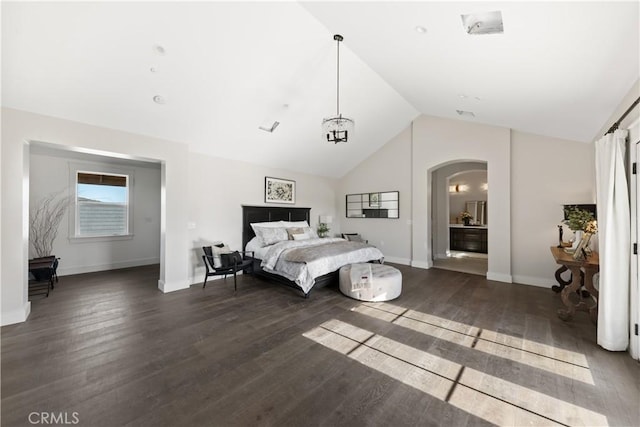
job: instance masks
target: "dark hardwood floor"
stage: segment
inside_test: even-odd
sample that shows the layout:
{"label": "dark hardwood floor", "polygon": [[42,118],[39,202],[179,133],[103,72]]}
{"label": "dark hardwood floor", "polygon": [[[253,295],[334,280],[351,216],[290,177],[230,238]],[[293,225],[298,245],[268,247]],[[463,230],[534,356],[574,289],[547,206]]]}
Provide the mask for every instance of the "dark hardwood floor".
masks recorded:
{"label": "dark hardwood floor", "polygon": [[397,266],[403,272],[403,296],[387,304],[365,304],[342,296],[335,287],[314,290],[308,300],[292,289],[249,277],[240,277],[234,294],[232,279],[211,281],[204,290],[199,285],[166,295],[157,290],[158,266],[143,267],[63,277],[48,298],[34,297],[28,322],[1,328],[2,426],[19,426],[66,415],[66,421],[85,426],[316,426],[401,426],[530,425],[639,425],[640,365],[625,353],[609,353],[596,345],[596,330],[585,313],[578,313],[572,322],[563,322],[554,314],[562,305],[558,295],[548,289],[491,282],[479,276],[436,269],[426,270]]}

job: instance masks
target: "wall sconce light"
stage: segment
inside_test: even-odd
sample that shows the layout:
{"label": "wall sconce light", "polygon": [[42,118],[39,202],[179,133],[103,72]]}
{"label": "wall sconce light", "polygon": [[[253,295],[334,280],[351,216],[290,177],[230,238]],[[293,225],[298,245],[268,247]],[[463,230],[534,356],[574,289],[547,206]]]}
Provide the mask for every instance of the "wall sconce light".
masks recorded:
{"label": "wall sconce light", "polygon": [[468,190],[468,186],[463,184],[455,184],[457,185],[453,185],[449,186],[449,192],[453,193],[457,193],[464,192]]}
{"label": "wall sconce light", "polygon": [[488,191],[488,183],[484,183],[481,185],[481,189],[485,191]]}

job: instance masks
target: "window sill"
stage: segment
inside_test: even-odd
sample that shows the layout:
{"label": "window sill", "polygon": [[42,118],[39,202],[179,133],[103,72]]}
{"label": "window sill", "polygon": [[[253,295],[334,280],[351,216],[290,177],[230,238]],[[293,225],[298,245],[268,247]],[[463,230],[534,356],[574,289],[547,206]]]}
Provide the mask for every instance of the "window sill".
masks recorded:
{"label": "window sill", "polygon": [[114,241],[129,240],[133,239],[134,235],[132,234],[126,234],[128,235],[105,236],[75,236],[69,237],[69,242],[73,244],[76,243],[84,243],[103,242]]}

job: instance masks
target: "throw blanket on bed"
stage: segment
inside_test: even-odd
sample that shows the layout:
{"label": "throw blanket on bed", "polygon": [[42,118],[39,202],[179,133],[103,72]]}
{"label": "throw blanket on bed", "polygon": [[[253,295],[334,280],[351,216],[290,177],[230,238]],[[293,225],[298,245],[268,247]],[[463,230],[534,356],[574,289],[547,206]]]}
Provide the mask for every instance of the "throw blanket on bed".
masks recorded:
{"label": "throw blanket on bed", "polygon": [[289,250],[284,257],[287,261],[309,263],[327,257],[339,255],[343,255],[349,252],[363,248],[372,247],[364,243],[345,241],[339,241],[308,247],[297,248]]}
{"label": "throw blanket on bed", "polygon": [[[312,288],[315,282],[315,278],[337,270],[344,265],[379,260],[383,260],[384,256],[379,249],[366,244],[355,242],[346,242],[340,238],[321,238],[304,240],[279,242],[271,246],[263,258],[261,265],[263,269],[283,276],[299,285],[306,294]],[[314,255],[312,251],[319,252]],[[292,251],[291,259],[288,257]],[[291,261],[295,259],[302,261]]]}

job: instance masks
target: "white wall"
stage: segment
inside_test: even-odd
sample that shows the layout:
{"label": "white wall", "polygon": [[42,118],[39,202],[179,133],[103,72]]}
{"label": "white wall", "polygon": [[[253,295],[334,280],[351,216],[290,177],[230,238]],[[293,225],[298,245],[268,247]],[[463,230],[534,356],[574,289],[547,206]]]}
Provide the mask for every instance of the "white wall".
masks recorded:
{"label": "white wall", "polygon": [[[558,267],[553,260],[549,248],[558,244],[558,226],[563,218],[562,205],[567,204],[595,203],[595,165],[593,144],[576,142],[513,131],[512,136],[512,201],[511,205],[512,219],[512,261],[514,280],[519,283],[543,286],[550,286],[556,283],[553,274]],[[572,233],[565,225],[564,241],[568,240]],[[489,194],[493,191],[490,185]],[[493,207],[489,204],[490,212]]]}
{"label": "white wall", "polygon": [[[336,197],[337,213],[333,220],[340,222],[332,227],[332,234],[341,233],[359,233],[372,244],[380,248],[384,254],[387,261],[403,264],[410,264],[411,257],[411,129],[407,128],[375,153],[342,178],[339,182]],[[399,191],[399,219],[362,218],[346,218],[345,194],[390,191]]]}
{"label": "white wall", "polygon": [[[30,158],[30,203],[33,207],[38,201],[52,193],[62,192],[66,195],[74,195],[70,185],[70,167],[79,163],[85,165],[87,169],[98,172],[108,172],[117,167],[132,172],[132,181],[130,185],[132,220],[130,228],[133,237],[125,239],[92,238],[84,239],[70,239],[73,235],[73,227],[68,210],[60,225],[58,234],[53,246],[53,253],[61,258],[58,272],[58,276],[160,263],[160,213],[161,173],[159,164],[110,161],[106,163],[98,156],[84,156],[80,159],[67,155],[72,153],[56,150],[57,154],[34,154],[33,149]],[[30,251],[30,258],[35,255]]]}
{"label": "white wall", "polygon": [[[555,269],[547,248],[556,243],[562,203],[593,202],[593,146],[461,121],[423,116],[339,181],[189,153],[186,144],[142,136],[10,109],[2,109],[1,183],[2,187],[0,265],[2,324],[24,321],[30,310],[27,294],[28,231],[30,141],[40,141],[102,154],[161,161],[160,289],[165,291],[181,289],[201,280],[200,245],[219,240],[238,248],[241,241],[241,204],[263,204],[264,175],[292,179],[297,181],[297,206],[311,206],[313,227],[321,214],[333,215],[332,233],[358,232],[382,249],[389,261],[429,267],[431,262],[430,229],[431,172],[441,166],[460,161],[487,161],[489,185],[489,279],[510,281],[512,273],[517,282],[544,285],[552,283]],[[345,219],[345,193],[400,191],[400,219]]]}
{"label": "white wall", "polygon": [[[130,256],[146,259],[159,256],[161,264],[159,288],[164,291],[178,290],[202,281],[201,245],[220,240],[239,250],[241,244],[241,205],[264,205],[264,177],[269,176],[296,180],[296,206],[311,207],[311,227],[317,225],[319,215],[332,215],[335,219],[336,180],[280,170],[188,152],[187,145],[10,109],[2,109],[2,206],[0,231],[2,235],[1,266],[2,325],[21,322],[29,316],[30,306],[27,296],[28,226],[30,166],[34,181],[50,180],[51,187],[68,186],[68,167],[64,160],[29,154],[30,142],[53,144],[61,148],[128,159],[156,160],[161,163],[161,171],[135,170],[136,181],[155,194],[159,188],[159,227],[157,209],[146,209],[152,205],[158,206],[157,196],[140,201],[145,207],[138,218],[142,223],[134,222],[134,233],[143,232],[150,241],[148,245],[125,251]],[[83,269],[91,261],[81,258],[76,249],[82,246],[96,258],[102,259],[99,264],[111,263],[119,265],[121,258],[104,261],[108,255],[102,251],[114,252],[115,245],[107,247],[65,245],[68,223],[64,223],[54,250],[63,258],[61,268]],[[152,224],[155,231],[143,229]],[[154,254],[150,255],[151,246],[155,246]]]}
{"label": "white wall", "polygon": [[264,188],[266,176],[288,179],[296,181],[296,204],[287,206],[310,207],[310,226],[316,230],[319,215],[339,216],[335,210],[335,187],[338,180],[265,167],[254,164],[190,153],[188,173],[189,179],[189,221],[190,225],[189,236],[190,264],[189,271],[191,283],[199,283],[203,281],[205,271],[202,259],[202,247],[220,241],[225,243],[235,250],[240,250],[242,243],[242,205],[264,205]]}
{"label": "white wall", "polygon": [[182,289],[189,286],[188,270],[187,197],[188,153],[186,144],[178,143],[40,115],[16,110],[2,108],[2,154],[1,158],[2,188],[2,213],[1,218],[2,248],[1,252],[3,268],[1,272],[0,286],[2,325],[24,321],[30,312],[30,304],[27,298],[28,246],[29,179],[29,141],[38,141],[79,149],[97,154],[143,159],[155,159],[161,162],[161,182],[162,187],[160,256],[161,262],[159,288],[164,291]]}
{"label": "white wall", "polygon": [[470,122],[426,116],[421,116],[413,122],[412,184],[413,204],[413,240],[412,265],[429,269],[432,265],[431,188],[432,172],[438,168],[454,162],[467,161],[487,162],[488,184],[490,190],[488,196],[488,222],[490,226],[488,230],[488,267],[487,278],[511,283],[511,263],[510,166],[510,129],[478,124]]}
{"label": "white wall", "polygon": [[[550,246],[557,244],[557,226],[562,219],[562,205],[566,203],[592,203],[594,199],[594,166],[592,145],[466,122],[422,116],[414,122],[413,131],[408,128],[338,182],[337,202],[342,231],[359,232],[382,249],[389,261],[400,260],[421,267],[430,267],[431,253],[428,241],[439,238],[428,231],[431,227],[431,215],[438,215],[439,209],[431,213],[431,171],[443,166],[442,170],[459,167],[472,160],[487,162],[488,173],[489,259],[490,279],[542,286],[552,286],[556,268],[549,250]],[[347,193],[376,191],[380,189],[400,189],[401,221],[377,219],[344,219],[344,197]],[[442,204],[448,195],[443,182],[441,194]],[[442,214],[443,222],[447,222],[446,214]]]}

